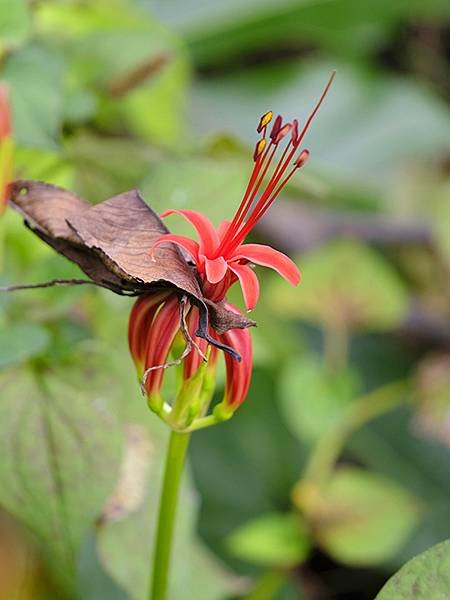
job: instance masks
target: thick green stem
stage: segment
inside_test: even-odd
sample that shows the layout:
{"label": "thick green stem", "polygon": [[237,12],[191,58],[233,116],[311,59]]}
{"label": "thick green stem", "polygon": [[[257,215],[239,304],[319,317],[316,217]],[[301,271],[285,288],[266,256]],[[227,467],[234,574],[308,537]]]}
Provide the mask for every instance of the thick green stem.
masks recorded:
{"label": "thick green stem", "polygon": [[172,430],[170,437],[166,460],[164,478],[160,501],[158,521],[153,563],[153,577],[149,600],[166,600],[167,596],[168,580],[171,550],[180,482],[190,437],[190,433],[180,433]]}

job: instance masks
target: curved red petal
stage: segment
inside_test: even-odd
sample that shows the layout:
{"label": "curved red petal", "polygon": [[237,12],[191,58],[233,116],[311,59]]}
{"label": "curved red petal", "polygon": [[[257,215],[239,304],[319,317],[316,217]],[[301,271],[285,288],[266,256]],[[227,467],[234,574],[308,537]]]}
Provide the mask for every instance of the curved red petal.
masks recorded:
{"label": "curved red petal", "polygon": [[[176,335],[180,328],[179,300],[177,296],[173,296],[168,299],[154,318],[145,343],[145,355],[144,370],[165,364],[168,360],[169,353]],[[165,368],[158,368],[148,373],[145,384],[148,394],[153,394],[158,392],[162,384],[165,372]]]}
{"label": "curved red petal", "polygon": [[228,267],[227,263],[222,256],[214,259],[209,259],[205,257],[205,262],[204,266],[207,280],[212,284],[216,284],[221,281],[224,277],[227,271]]}
{"label": "curved red petal", "polygon": [[169,234],[164,234],[159,238],[155,242],[150,249],[150,254],[153,254],[155,248],[162,243],[166,242],[170,242],[178,245],[188,252],[196,263],[198,262],[199,244],[195,241],[187,237],[180,235],[168,233]]}
{"label": "curved red petal", "polygon": [[161,216],[163,218],[172,214],[179,214],[185,218],[197,231],[199,238],[201,252],[207,255],[212,255],[219,245],[219,237],[216,230],[210,220],[200,212],[191,210],[185,210],[169,209],[162,213]]}
{"label": "curved red petal", "polygon": [[268,267],[274,269],[284,278],[293,285],[299,285],[301,278],[300,273],[298,268],[292,260],[284,254],[267,245],[253,244],[244,244],[237,248],[233,256],[233,260],[245,259],[259,265]]}
{"label": "curved red petal", "polygon": [[172,292],[167,290],[162,292],[142,296],[135,302],[130,313],[128,331],[128,338],[130,353],[138,369],[143,370],[146,351],[146,342],[153,319],[159,307],[167,298]]}
{"label": "curved red petal", "polygon": [[[224,405],[233,411],[245,400],[250,384],[252,372],[252,343],[250,333],[248,329],[232,329],[218,337],[221,341],[235,349],[241,355],[241,361],[239,362],[234,359],[229,355],[225,353],[226,373],[226,386],[223,401]],[[227,303],[227,308],[237,310]]]}
{"label": "curved red petal", "polygon": [[259,296],[260,288],[258,279],[252,268],[246,265],[241,265],[237,263],[233,263],[228,265],[230,269],[236,274],[239,280],[247,310],[250,311],[256,306]]}

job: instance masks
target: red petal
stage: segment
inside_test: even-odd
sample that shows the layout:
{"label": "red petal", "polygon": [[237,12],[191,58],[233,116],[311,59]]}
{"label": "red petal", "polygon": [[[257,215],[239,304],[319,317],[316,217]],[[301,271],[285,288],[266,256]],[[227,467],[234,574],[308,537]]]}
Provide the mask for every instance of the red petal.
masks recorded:
{"label": "red petal", "polygon": [[232,222],[233,221],[227,220],[223,220],[219,225],[217,229],[217,232],[220,239],[222,241],[230,226]]}
{"label": "red petal", "polygon": [[209,259],[205,257],[205,268],[206,276],[208,280],[211,284],[215,284],[221,281],[224,277],[227,271],[228,266],[226,262],[223,257],[219,257],[215,259]]}
{"label": "red petal", "polygon": [[[226,385],[223,403],[230,409],[235,410],[244,401],[248,391],[250,383],[252,371],[252,345],[250,333],[248,329],[233,329],[218,337],[221,341],[235,349],[241,355],[241,361],[239,362],[232,358],[229,354],[225,353],[226,373]],[[238,311],[235,307],[227,303],[226,307],[231,310]]]}
{"label": "red petal", "polygon": [[246,265],[241,265],[237,263],[233,263],[228,266],[237,276],[240,282],[247,310],[250,311],[256,306],[259,296],[259,282],[257,277],[252,268]]}
{"label": "red petal", "polygon": [[205,254],[211,256],[219,244],[219,237],[212,223],[206,216],[199,212],[190,210],[181,210],[169,209],[161,214],[162,218],[175,213],[183,216],[187,221],[191,223],[198,233],[200,245],[200,251]]}
{"label": "red petal", "polygon": [[142,296],[134,303],[129,319],[128,337],[130,352],[135,363],[139,370],[143,370],[144,362],[146,351],[146,342],[153,319],[158,309],[171,293],[170,291],[163,291],[158,293]]}
{"label": "red petal", "polygon": [[[180,329],[179,298],[176,296],[171,296],[165,303],[154,319],[149,330],[145,346],[146,353],[144,366],[144,370],[154,367],[164,365],[168,360],[169,353],[176,335]],[[149,395],[159,392],[161,387],[165,372],[165,368],[160,368],[149,372],[146,381],[146,389]]]}
{"label": "red petal", "polygon": [[153,254],[155,248],[162,243],[167,242],[171,242],[180,246],[184,249],[191,255],[194,262],[198,263],[199,244],[193,240],[184,236],[173,234],[168,233],[161,236],[153,245],[150,249],[150,253]]}
{"label": "red petal", "polygon": [[0,85],[0,140],[9,137],[11,134],[11,118],[9,102],[9,95],[7,87],[4,85]]}
{"label": "red petal", "polygon": [[294,262],[284,254],[267,245],[253,244],[246,244],[238,247],[233,256],[233,260],[246,259],[256,264],[268,267],[274,269],[284,278],[293,285],[298,285],[300,282],[300,273]]}

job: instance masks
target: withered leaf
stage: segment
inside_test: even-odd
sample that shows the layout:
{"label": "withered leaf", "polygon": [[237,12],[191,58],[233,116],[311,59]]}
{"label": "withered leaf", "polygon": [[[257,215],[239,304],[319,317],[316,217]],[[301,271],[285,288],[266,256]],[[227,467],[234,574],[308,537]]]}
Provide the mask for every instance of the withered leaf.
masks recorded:
{"label": "withered leaf", "polygon": [[83,271],[96,282],[117,291],[127,291],[140,294],[158,287],[172,285],[198,300],[202,300],[202,294],[194,273],[175,245],[155,248],[154,261],[150,255],[150,249],[155,241],[168,230],[157,215],[144,201],[136,190],[121,194],[94,206],[83,200],[71,192],[55,186],[39,182],[27,181],[13,182],[9,203],[24,215],[26,223],[33,231],[59,252],[78,264]]}
{"label": "withered leaf", "polygon": [[195,270],[175,244],[166,244],[156,247],[153,258],[149,251],[157,239],[168,230],[159,217],[141,197],[136,189],[126,192],[93,206],[71,192],[43,182],[21,180],[12,183],[9,204],[24,216],[26,225],[37,235],[61,254],[77,264],[95,284],[106,287],[119,294],[141,295],[162,287],[171,287],[190,298],[200,309],[200,323],[197,335],[234,354],[230,349],[211,339],[208,333],[209,320],[219,334],[231,328],[241,328],[252,326],[253,322],[204,299]]}

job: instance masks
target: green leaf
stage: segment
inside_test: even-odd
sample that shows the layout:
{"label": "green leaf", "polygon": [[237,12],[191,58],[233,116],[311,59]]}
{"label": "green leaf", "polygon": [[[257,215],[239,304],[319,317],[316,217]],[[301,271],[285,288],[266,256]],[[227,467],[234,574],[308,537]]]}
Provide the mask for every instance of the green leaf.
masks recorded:
{"label": "green leaf", "polygon": [[31,358],[41,355],[49,348],[50,340],[48,332],[42,327],[29,323],[22,322],[9,325],[3,325],[0,331],[0,369],[22,363]]}
{"label": "green leaf", "polygon": [[408,296],[405,287],[397,274],[387,261],[369,247],[355,241],[335,241],[316,251],[312,251],[303,257],[300,263],[303,279],[300,302],[298,291],[281,285],[280,281],[274,278],[268,296],[274,309],[279,313],[309,320],[322,325],[345,330],[354,328],[371,329],[387,329],[399,324],[406,313],[408,306]]}
{"label": "green leaf", "polygon": [[412,410],[398,410],[378,419],[354,434],[349,441],[348,446],[349,450],[356,460],[412,491],[424,508],[422,515],[420,526],[409,539],[407,544],[395,557],[393,564],[396,568],[420,552],[450,536],[450,508],[448,500],[450,493],[450,480],[448,476],[448,470],[442,467],[448,462],[448,448],[427,437],[423,437],[417,429],[411,426]]}
{"label": "green leaf", "polygon": [[65,590],[73,589],[77,555],[86,532],[93,524],[115,480],[122,433],[111,411],[107,396],[101,393],[94,398],[81,391],[87,387],[92,392],[96,388],[88,369],[84,374],[82,388],[72,388],[56,375],[42,375],[36,380],[22,370],[19,377],[9,372],[0,381],[2,400],[0,407],[0,453],[3,457],[0,466],[2,485],[0,489],[0,503],[33,532],[52,577]]}
{"label": "green leaf", "polygon": [[7,49],[18,45],[24,41],[29,32],[31,23],[28,3],[27,0],[0,0],[0,53]]}
{"label": "green leaf", "polygon": [[[224,160],[205,157],[196,158],[180,158],[176,160],[156,162],[148,166],[148,174],[143,181],[140,187],[144,195],[155,210],[162,211],[168,208],[188,208],[205,212],[216,225],[222,220],[231,218],[240,202],[247,181],[250,164],[245,164],[232,160]],[[180,219],[172,218],[170,222],[170,228],[176,228],[179,232],[183,231],[188,235],[192,235],[192,229],[180,223]]]}
{"label": "green leaf", "polygon": [[0,73],[0,77],[8,83],[11,91],[11,102],[13,113],[13,122],[14,136],[18,144],[45,149],[55,149],[59,141],[59,137],[62,120],[62,80],[64,64],[60,54],[54,53],[43,47],[36,45],[30,45],[20,50],[8,58],[4,68]]}
{"label": "green leaf", "polygon": [[417,556],[404,565],[385,585],[376,597],[377,600],[418,600],[447,600],[450,587],[450,540],[446,540]]}
{"label": "green leaf", "polygon": [[293,359],[283,367],[279,377],[280,397],[280,407],[286,424],[292,432],[300,438],[309,442],[313,442],[325,435],[339,422],[346,408],[357,395],[360,386],[355,372],[349,369],[341,369],[337,371],[330,371],[316,358],[305,356]]}
{"label": "green leaf", "polygon": [[[122,138],[106,138],[90,134],[79,134],[73,138],[67,146],[67,156],[74,168],[75,182],[76,191],[83,197],[91,201],[102,201],[117,194],[117,190],[126,190],[137,186],[147,173],[149,165],[156,160],[157,154],[151,149],[136,140],[129,140]],[[132,153],[133,161],[128,159]]]}
{"label": "green leaf", "polygon": [[226,546],[233,555],[240,559],[256,564],[271,567],[289,568],[299,564],[307,558],[310,547],[307,530],[299,515],[276,513],[266,513],[246,523],[232,533],[226,540]]}
{"label": "green leaf", "polygon": [[94,117],[102,128],[115,131],[124,124],[138,137],[155,141],[168,145],[177,143],[185,128],[184,108],[186,91],[190,76],[189,63],[178,39],[146,11],[134,5],[118,0],[111,1],[95,0],[88,7],[75,5],[70,7],[47,4],[38,9],[37,20],[49,38],[57,36],[60,44],[63,30],[63,47],[70,60],[66,104],[68,118],[78,120]]}
{"label": "green leaf", "polygon": [[417,502],[411,494],[396,483],[382,476],[356,468],[339,468],[322,487],[316,489],[315,484],[308,482],[300,482],[294,492],[294,503],[303,510],[312,524],[318,544],[337,561],[352,565],[376,565],[393,557],[406,541],[418,524],[420,515]]}

